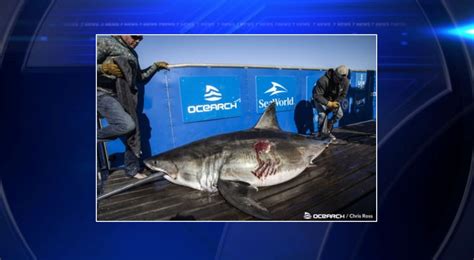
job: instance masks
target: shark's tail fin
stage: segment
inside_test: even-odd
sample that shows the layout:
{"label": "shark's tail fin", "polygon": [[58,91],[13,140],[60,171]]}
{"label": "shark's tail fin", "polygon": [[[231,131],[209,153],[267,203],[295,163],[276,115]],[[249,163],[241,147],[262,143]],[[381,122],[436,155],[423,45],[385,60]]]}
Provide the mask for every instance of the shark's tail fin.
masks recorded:
{"label": "shark's tail fin", "polygon": [[99,201],[101,200],[109,197],[127,190],[137,186],[155,181],[160,179],[163,178],[164,173],[160,172],[156,172],[158,173],[154,173],[147,177],[143,179],[135,181],[135,182],[125,185],[124,186],[104,194],[98,196],[97,200]]}

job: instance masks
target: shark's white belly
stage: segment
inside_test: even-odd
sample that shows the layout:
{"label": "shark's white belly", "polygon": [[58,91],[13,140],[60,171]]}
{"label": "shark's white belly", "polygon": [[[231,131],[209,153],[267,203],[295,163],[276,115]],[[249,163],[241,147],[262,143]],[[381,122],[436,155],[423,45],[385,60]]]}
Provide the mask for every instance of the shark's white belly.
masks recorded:
{"label": "shark's white belly", "polygon": [[283,170],[274,175],[268,176],[265,178],[255,178],[253,182],[249,184],[251,184],[257,187],[271,186],[274,185],[280,184],[288,181],[296,177],[303,172],[305,168],[295,168],[293,169]]}
{"label": "shark's white belly", "polygon": [[230,162],[222,167],[220,178],[225,180],[245,182],[257,187],[271,186],[286,182],[296,177],[304,171],[308,167],[308,162],[302,160],[296,163],[286,164],[284,162],[274,163],[268,161],[261,163],[245,163],[240,161]]}

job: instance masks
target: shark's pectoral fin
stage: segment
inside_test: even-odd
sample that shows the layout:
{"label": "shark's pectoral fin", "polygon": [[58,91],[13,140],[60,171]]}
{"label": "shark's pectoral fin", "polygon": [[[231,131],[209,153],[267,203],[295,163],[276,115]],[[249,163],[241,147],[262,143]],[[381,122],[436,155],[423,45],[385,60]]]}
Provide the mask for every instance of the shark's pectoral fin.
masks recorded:
{"label": "shark's pectoral fin", "polygon": [[248,214],[261,219],[270,219],[272,218],[269,211],[263,206],[257,202],[252,198],[256,191],[256,188],[244,182],[234,181],[218,180],[218,188],[221,194],[225,199],[229,203],[240,210]]}

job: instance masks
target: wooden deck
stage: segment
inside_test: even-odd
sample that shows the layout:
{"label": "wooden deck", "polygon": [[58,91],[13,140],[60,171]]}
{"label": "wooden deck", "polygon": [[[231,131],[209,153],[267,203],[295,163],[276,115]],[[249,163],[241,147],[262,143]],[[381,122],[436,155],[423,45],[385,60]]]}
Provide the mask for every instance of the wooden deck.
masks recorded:
{"label": "wooden deck", "polygon": [[[308,169],[291,181],[271,187],[261,188],[257,194],[257,199],[271,211],[276,220],[303,220],[304,212],[316,213],[369,214],[376,218],[376,151],[375,122],[371,121],[334,130],[334,133],[339,140],[346,140],[348,144],[340,145],[330,145],[316,161],[316,166]],[[181,220],[256,220],[251,216],[243,213],[226,202],[219,193],[211,194],[172,184],[163,179],[155,182],[136,187],[130,190],[105,199],[98,202],[97,219],[101,221],[117,220],[124,221]],[[125,177],[123,173],[115,172],[108,179],[105,188],[106,192],[135,181],[129,178]],[[350,219],[351,222],[363,219]]]}

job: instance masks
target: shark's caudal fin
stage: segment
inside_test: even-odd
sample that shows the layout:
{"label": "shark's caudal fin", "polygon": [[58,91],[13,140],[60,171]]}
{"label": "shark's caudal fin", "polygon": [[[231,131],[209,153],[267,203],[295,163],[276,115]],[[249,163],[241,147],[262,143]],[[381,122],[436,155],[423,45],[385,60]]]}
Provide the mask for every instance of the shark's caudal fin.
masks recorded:
{"label": "shark's caudal fin", "polygon": [[224,198],[228,202],[235,207],[244,212],[250,215],[260,219],[271,219],[270,211],[263,206],[257,202],[252,198],[256,191],[253,187],[246,183],[237,181],[218,180],[218,187],[219,191]]}
{"label": "shark's caudal fin", "polygon": [[145,178],[126,185],[118,188],[107,193],[101,195],[97,197],[98,201],[109,197],[122,192],[130,189],[134,187],[138,186],[164,178],[163,177],[164,173],[160,172],[156,172]]}
{"label": "shark's caudal fin", "polygon": [[281,130],[276,115],[276,103],[272,102],[266,109],[264,113],[260,118],[256,125],[255,124],[254,128],[261,129],[277,130]]}

